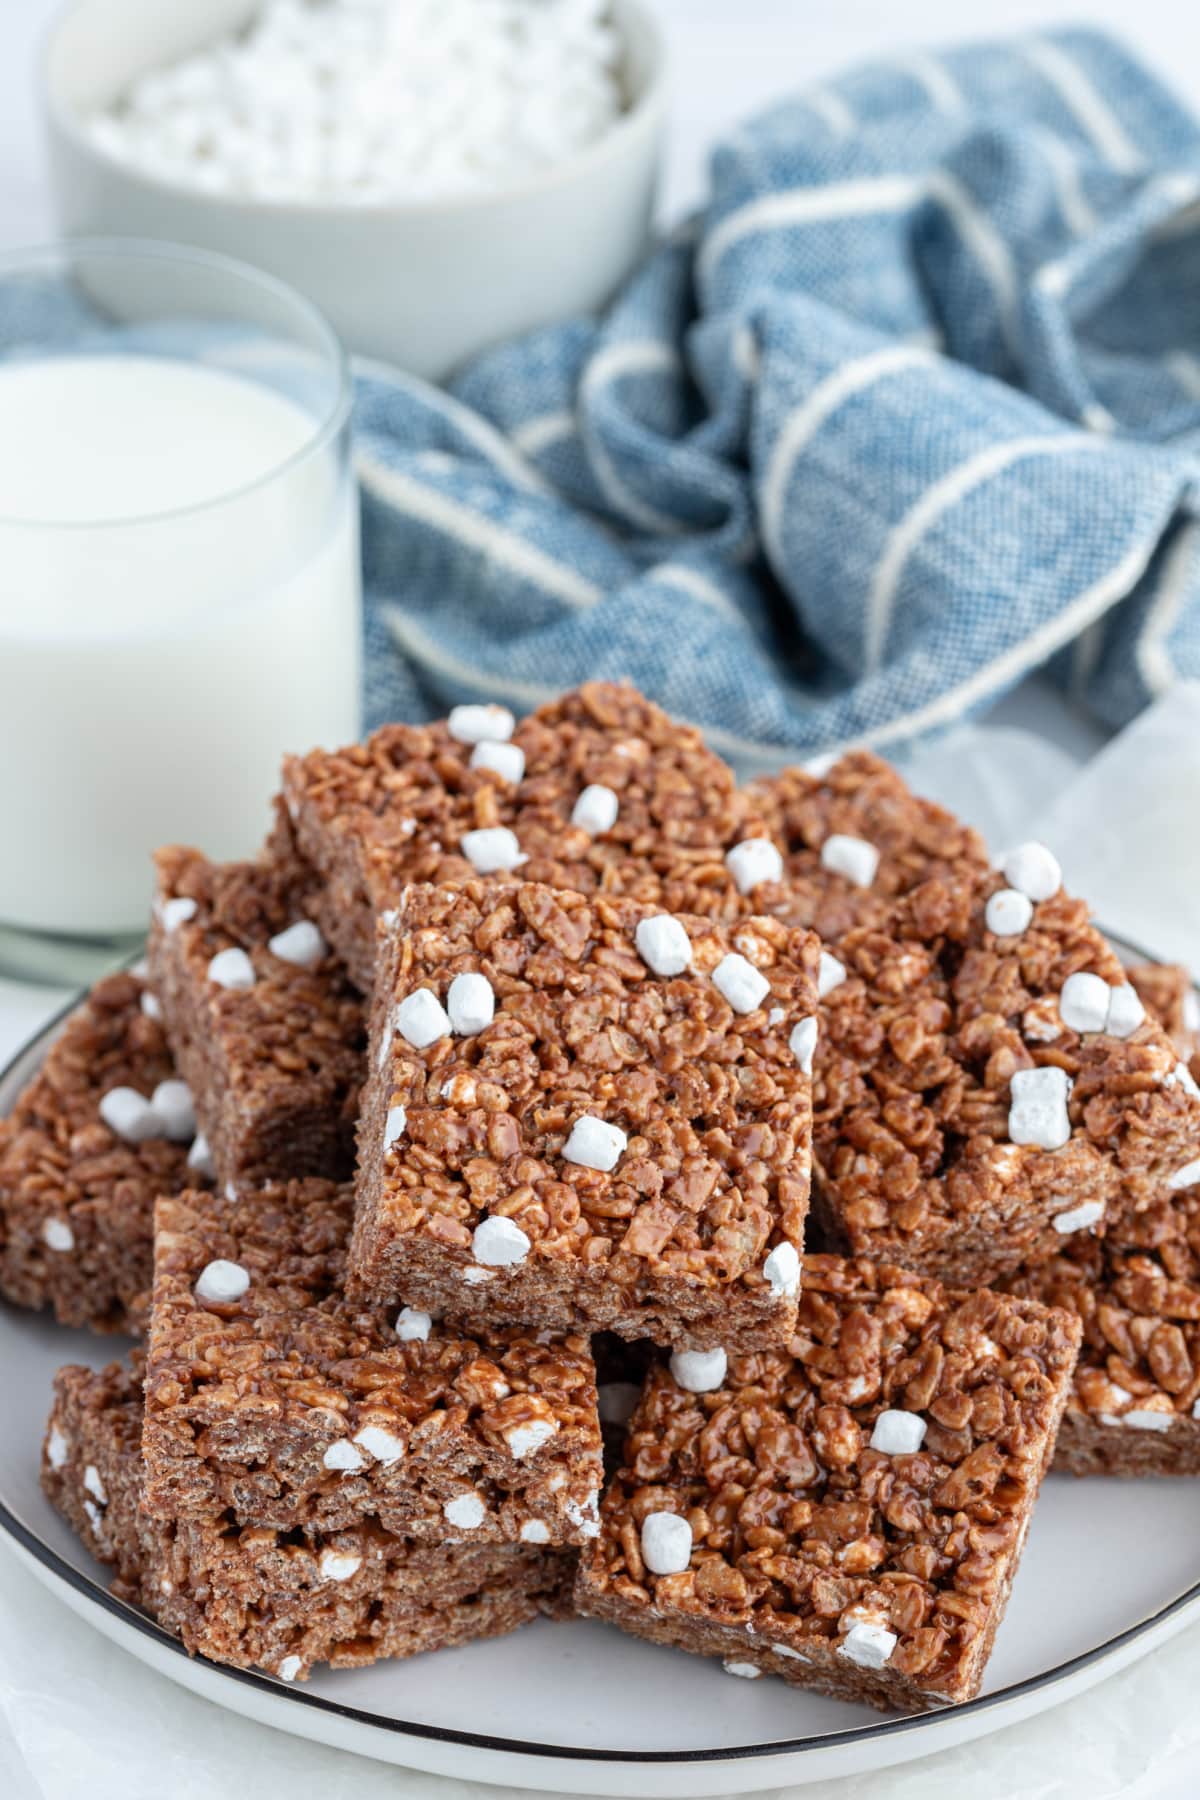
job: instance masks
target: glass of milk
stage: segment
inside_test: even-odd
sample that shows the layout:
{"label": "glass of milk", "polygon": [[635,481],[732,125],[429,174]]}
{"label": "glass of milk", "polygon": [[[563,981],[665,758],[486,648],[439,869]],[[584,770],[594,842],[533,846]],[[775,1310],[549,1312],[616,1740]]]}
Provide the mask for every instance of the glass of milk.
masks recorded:
{"label": "glass of milk", "polygon": [[163,842],[195,843],[219,860],[252,853],[265,836],[282,753],[351,740],[359,733],[361,610],[357,499],[349,462],[350,379],[340,346],[315,309],[288,288],[248,267],[210,254],[137,242],[79,240],[45,251],[0,258],[0,963],[11,973],[79,972],[90,944],[105,950],[144,930],[151,888],[150,851]]}

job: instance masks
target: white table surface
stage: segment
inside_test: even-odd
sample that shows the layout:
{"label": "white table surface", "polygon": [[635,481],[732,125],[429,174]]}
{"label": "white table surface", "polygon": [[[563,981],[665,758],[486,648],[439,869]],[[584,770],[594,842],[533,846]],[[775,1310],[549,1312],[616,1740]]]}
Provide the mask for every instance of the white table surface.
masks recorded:
{"label": "white table surface", "polygon": [[[82,1760],[62,1755],[62,1729],[86,1759],[88,1800],[138,1800],[127,1755],[141,1712],[168,1720],[186,1763],[188,1799],[245,1790],[250,1777],[258,1800],[282,1800],[299,1791],[326,1796],[426,1795],[431,1800],[483,1800],[486,1789],[370,1767],[340,1753],[296,1745],[263,1728],[225,1717],[109,1648],[5,1558],[0,1564],[0,1653],[10,1665],[18,1633],[28,1686],[0,1717],[0,1793],[15,1800],[78,1800]],[[1046,0],[978,0],[968,12],[951,0],[909,0],[902,13],[882,0],[839,0],[836,6],[801,5],[798,0],[655,0],[673,51],[673,117],[663,209],[674,216],[703,192],[705,150],[722,129],[769,97],[898,43],[935,45],[961,36],[1046,27]],[[1200,1676],[1200,1631],[1192,1629],[1147,1660],[1052,1715],[1008,1730],[978,1747],[920,1765],[929,1800],[964,1792],[982,1800],[1061,1800],[1086,1793],[1091,1800],[1184,1800],[1197,1792],[1200,1730],[1195,1697]],[[35,59],[57,0],[0,0],[0,249],[43,242],[54,234],[37,122]],[[1200,108],[1200,10],[1166,0],[1056,0],[1051,17],[1105,22],[1143,50]],[[1000,709],[1003,718],[1039,728],[1080,758],[1097,747],[1099,735],[1034,683]],[[59,994],[0,981],[0,1062],[56,1007]],[[789,1791],[788,1800],[884,1800],[917,1792],[912,1771]],[[173,1781],[165,1771],[154,1792],[183,1794],[182,1760]],[[70,1670],[70,1707],[56,1706],[55,1683]]]}

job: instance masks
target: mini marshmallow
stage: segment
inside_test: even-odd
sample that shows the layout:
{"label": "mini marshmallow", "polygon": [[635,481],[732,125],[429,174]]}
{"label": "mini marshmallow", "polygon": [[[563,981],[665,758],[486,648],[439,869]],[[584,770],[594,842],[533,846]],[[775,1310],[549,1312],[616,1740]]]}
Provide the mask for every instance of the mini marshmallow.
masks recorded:
{"label": "mini marshmallow", "polygon": [[320,1574],[323,1579],[338,1582],[346,1581],[353,1577],[362,1565],[362,1555],[327,1549],[321,1553],[318,1565]]}
{"label": "mini marshmallow", "polygon": [[665,977],[672,977],[683,973],[691,966],[692,946],[686,931],[679,920],[667,914],[660,914],[639,922],[635,932],[635,943],[639,956],[655,974]]}
{"label": "mini marshmallow", "polygon": [[614,790],[601,784],[590,784],[583,789],[576,802],[571,815],[571,824],[592,836],[601,835],[611,830],[619,816],[619,799]]}
{"label": "mini marshmallow", "polygon": [[707,1351],[675,1351],[670,1358],[670,1371],[678,1385],[686,1391],[694,1393],[704,1393],[716,1390],[723,1384],[727,1370],[727,1353],[722,1347]]}
{"label": "mini marshmallow", "polygon": [[353,1443],[363,1449],[374,1459],[385,1466],[389,1466],[403,1459],[407,1447],[405,1441],[381,1426],[369,1424],[361,1428],[355,1435]]}
{"label": "mini marshmallow", "polygon": [[302,1659],[296,1655],[290,1655],[281,1661],[277,1670],[277,1674],[280,1679],[289,1683],[295,1680],[302,1667]]}
{"label": "mini marshmallow", "polygon": [[361,1452],[351,1440],[343,1438],[335,1441],[325,1450],[322,1460],[324,1465],[328,1470],[346,1473],[358,1472],[365,1467],[365,1460]]}
{"label": "mini marshmallow", "polygon": [[156,1021],[162,1021],[162,1010],[161,1005],[156,996],[150,990],[144,990],[140,997],[140,1010],[146,1016]]}
{"label": "mini marshmallow", "polygon": [[1175,1414],[1155,1410],[1134,1408],[1121,1415],[1121,1423],[1129,1428],[1159,1432],[1164,1432],[1169,1430],[1174,1421]]}
{"label": "mini marshmallow", "polygon": [[98,1470],[94,1464],[88,1464],[85,1469],[83,1477],[83,1487],[93,1495],[100,1505],[107,1505],[107,1494]]}
{"label": "mini marshmallow", "polygon": [[180,896],[159,901],[156,911],[158,918],[165,933],[171,934],[182,924],[191,920],[197,913],[197,902],[192,897]]}
{"label": "mini marshmallow", "polygon": [[447,997],[447,1011],[453,1031],[458,1035],[469,1036],[477,1035],[493,1022],[495,1008],[495,995],[489,980],[480,973],[464,972],[455,977],[450,986]]}
{"label": "mini marshmallow", "polygon": [[758,885],[768,882],[777,883],[784,879],[784,865],[782,855],[771,840],[764,838],[745,839],[725,854],[725,864],[741,894],[747,895]]}
{"label": "mini marshmallow", "polygon": [[1106,982],[1094,973],[1075,972],[1066,979],[1059,997],[1059,1012],[1064,1024],[1071,1030],[1081,1033],[1095,1033],[1104,1031],[1109,1011],[1110,991]]}
{"label": "mini marshmallow", "polygon": [[116,1086],[101,1097],[98,1107],[99,1117],[108,1128],[124,1141],[131,1144],[140,1143],[163,1134],[162,1123],[150,1102],[136,1090],[127,1086]]}
{"label": "mini marshmallow", "polygon": [[215,1259],[207,1264],[196,1281],[193,1291],[197,1299],[203,1302],[219,1304],[229,1304],[241,1298],[251,1286],[250,1274],[241,1264],[225,1259]]}
{"label": "mini marshmallow", "polygon": [[461,1278],[464,1283],[471,1286],[479,1286],[494,1279],[494,1274],[492,1270],[475,1265],[469,1265],[461,1270]]}
{"label": "mini marshmallow", "polygon": [[[477,1262],[489,1268],[514,1266],[524,1262],[531,1248],[531,1241],[525,1232],[511,1219],[503,1216],[490,1216],[483,1219],[473,1232],[472,1251]],[[470,1271],[464,1271],[464,1279],[470,1280]]]}
{"label": "mini marshmallow", "polygon": [[868,888],[873,884],[880,860],[879,851],[867,841],[854,836],[834,833],[827,838],[821,848],[820,859],[823,866],[833,872],[840,874],[861,888]]}
{"label": "mini marshmallow", "polygon": [[383,1146],[385,1152],[391,1148],[404,1133],[407,1123],[407,1114],[404,1105],[396,1105],[389,1108],[386,1116]]}
{"label": "mini marshmallow", "polygon": [[455,1496],[443,1504],[443,1514],[448,1523],[460,1530],[475,1530],[483,1523],[486,1509],[482,1500],[476,1493],[466,1493]]}
{"label": "mini marshmallow", "polygon": [[693,1538],[692,1529],[686,1519],[666,1511],[656,1511],[647,1515],[641,1526],[640,1540],[642,1557],[648,1570],[655,1574],[666,1575],[681,1573],[689,1567]]}
{"label": "mini marshmallow", "polygon": [[65,1464],[69,1454],[69,1442],[58,1426],[54,1426],[51,1430],[47,1441],[46,1454],[51,1467],[59,1471]]}
{"label": "mini marshmallow", "polygon": [[216,1176],[215,1166],[207,1137],[202,1133],[197,1133],[187,1156],[187,1165],[190,1170],[208,1180],[215,1180]]}
{"label": "mini marshmallow", "polygon": [[754,1680],[763,1676],[764,1671],[757,1666],[748,1662],[729,1659],[724,1659],[722,1665],[724,1672],[729,1675],[740,1678]]}
{"label": "mini marshmallow", "polygon": [[576,1121],[563,1148],[562,1155],[564,1160],[575,1165],[606,1173],[614,1169],[627,1146],[628,1136],[622,1129],[592,1115],[585,1114]]}
{"label": "mini marshmallow", "polygon": [[1176,1086],[1180,1087],[1193,1098],[1200,1099],[1200,1088],[1186,1063],[1181,1061],[1164,1077],[1163,1086],[1168,1088]]}
{"label": "mini marshmallow", "polygon": [[447,722],[449,734],[461,743],[475,745],[485,742],[500,743],[510,739],[515,728],[515,717],[510,710],[500,704],[462,704],[451,709]]}
{"label": "mini marshmallow", "polygon": [[545,1544],[549,1542],[550,1534],[549,1527],[540,1519],[531,1519],[523,1522],[520,1528],[519,1537],[521,1542],[532,1544]]}
{"label": "mini marshmallow", "polygon": [[811,1075],[813,1070],[813,1061],[818,1038],[818,1020],[814,1017],[807,1017],[797,1022],[789,1037],[789,1046],[802,1073]]}
{"label": "mini marshmallow", "polygon": [[396,1009],[395,1020],[396,1031],[414,1048],[423,1050],[451,1032],[451,1023],[448,1015],[435,994],[429,988],[418,988],[404,999]]}
{"label": "mini marshmallow", "polygon": [[762,1273],[776,1298],[793,1298],[800,1290],[800,1260],[795,1247],[787,1240],[774,1247],[765,1260]]}
{"label": "mini marshmallow", "polygon": [[1122,1040],[1127,1039],[1144,1021],[1146,1015],[1143,1004],[1132,984],[1124,983],[1110,989],[1108,1009],[1105,1029],[1108,1034]]}
{"label": "mini marshmallow", "polygon": [[1026,894],[1015,888],[1010,887],[999,890],[990,897],[985,907],[985,922],[988,930],[998,937],[1019,936],[1027,929],[1033,918],[1033,904]]}
{"label": "mini marshmallow", "polygon": [[191,1091],[186,1083],[177,1079],[168,1079],[158,1084],[151,1097],[151,1107],[161,1123],[162,1135],[174,1142],[185,1143],[193,1141],[196,1130],[196,1120]]}
{"label": "mini marshmallow", "polygon": [[513,1426],[504,1436],[510,1453],[517,1460],[522,1460],[531,1455],[557,1434],[559,1428],[556,1421],[537,1418]]}
{"label": "mini marshmallow", "polygon": [[1179,1191],[1200,1184],[1200,1158],[1196,1158],[1176,1171],[1166,1181],[1167,1188],[1172,1191]]}
{"label": "mini marshmallow", "polygon": [[1008,852],[1002,860],[1002,871],[1008,884],[1035,902],[1047,901],[1062,888],[1062,873],[1058,861],[1047,847],[1034,841],[1029,841]]}
{"label": "mini marshmallow", "polygon": [[323,935],[315,924],[307,920],[300,920],[268,939],[268,949],[277,958],[291,965],[310,969],[316,966],[327,954],[327,947]]}
{"label": "mini marshmallow", "polygon": [[631,1418],[640,1398],[640,1390],[635,1384],[624,1382],[610,1382],[598,1386],[598,1409],[600,1420],[608,1424],[625,1424]]}
{"label": "mini marshmallow", "polygon": [[712,972],[712,981],[734,1011],[740,1015],[746,1015],[756,1010],[770,992],[769,982],[741,953],[731,952],[723,957]]}
{"label": "mini marshmallow", "polygon": [[889,1455],[904,1455],[915,1454],[920,1450],[927,1431],[927,1422],[914,1412],[897,1409],[886,1409],[876,1419],[870,1439],[870,1448]]}
{"label": "mini marshmallow", "polygon": [[74,1247],[75,1239],[72,1227],[66,1221],[55,1218],[48,1218],[43,1224],[41,1231],[42,1242],[51,1250],[60,1253],[70,1252]]}
{"label": "mini marshmallow", "polygon": [[427,1341],[430,1335],[433,1320],[429,1313],[405,1305],[400,1311],[395,1322],[395,1333],[400,1342]]}
{"label": "mini marshmallow", "polygon": [[469,831],[463,835],[460,845],[461,852],[477,871],[482,874],[513,871],[527,860],[514,833],[508,827],[489,827]]}
{"label": "mini marshmallow", "polygon": [[1068,1103],[1073,1084],[1064,1070],[1054,1066],[1015,1071],[1010,1083],[1011,1099],[1008,1124],[1012,1144],[1035,1146],[1048,1151],[1061,1149],[1070,1141],[1071,1131]]}
{"label": "mini marshmallow", "polygon": [[477,744],[469,760],[470,767],[487,769],[499,775],[505,782],[516,785],[523,779],[526,763],[525,753],[519,746],[506,742],[483,741]]}
{"label": "mini marshmallow", "polygon": [[220,987],[234,991],[246,991],[254,987],[256,978],[252,962],[246,952],[238,947],[230,947],[215,954],[210,960],[207,971],[209,980]]}
{"label": "mini marshmallow", "polygon": [[1105,1212],[1105,1204],[1099,1201],[1088,1201],[1053,1215],[1051,1222],[1055,1230],[1062,1235],[1068,1235],[1083,1230],[1089,1229],[1103,1219]]}
{"label": "mini marshmallow", "polygon": [[897,1634],[878,1624],[858,1622],[852,1625],[846,1637],[838,1647],[838,1654],[860,1667],[879,1670],[889,1662],[898,1642]]}
{"label": "mini marshmallow", "polygon": [[835,957],[823,949],[819,954],[818,977],[818,997],[824,999],[847,980],[847,972],[845,966]]}

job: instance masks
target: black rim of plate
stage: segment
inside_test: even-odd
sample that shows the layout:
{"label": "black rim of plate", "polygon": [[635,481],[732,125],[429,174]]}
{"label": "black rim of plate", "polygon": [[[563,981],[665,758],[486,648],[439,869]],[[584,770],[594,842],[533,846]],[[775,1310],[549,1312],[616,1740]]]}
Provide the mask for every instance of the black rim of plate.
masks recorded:
{"label": "black rim of plate", "polygon": [[[1200,1603],[1200,1580],[1153,1613],[1096,1646],[1041,1673],[957,1706],[804,1737],[720,1748],[640,1751],[538,1743],[393,1718],[326,1698],[260,1673],[190,1656],[183,1644],[143,1613],[112,1595],[107,1589],[65,1559],[14,1514],[0,1498],[0,1527],[33,1559],[76,1592],[157,1645],[224,1678],[275,1698],[397,1736],[464,1746],[507,1755],[576,1762],[646,1765],[730,1763],[773,1756],[797,1756],[866,1741],[876,1742],[931,1728],[940,1720],[975,1717],[1070,1680],[1072,1676],[1110,1658],[1127,1645]],[[84,996],[74,997],[8,1060],[0,1073],[0,1086],[10,1081],[19,1065],[45,1048]],[[1161,961],[1122,937],[1108,933],[1112,945],[1134,961]]]}

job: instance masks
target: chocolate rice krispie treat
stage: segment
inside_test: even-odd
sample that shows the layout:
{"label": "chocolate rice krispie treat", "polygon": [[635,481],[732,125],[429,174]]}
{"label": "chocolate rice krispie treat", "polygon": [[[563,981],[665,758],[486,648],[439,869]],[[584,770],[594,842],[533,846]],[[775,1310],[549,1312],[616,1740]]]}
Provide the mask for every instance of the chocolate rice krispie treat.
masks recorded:
{"label": "chocolate rice krispie treat", "polygon": [[819,776],[796,770],[754,785],[752,802],[779,842],[788,882],[753,888],[752,902],[790,921],[814,922],[824,935],[820,1032],[814,1056],[814,1211],[831,1244],[969,1285],[989,1281],[1056,1252],[1074,1231],[1103,1231],[1183,1185],[1200,1151],[1200,1103],[1182,1080],[1178,1054],[1089,918],[1086,906],[1064,893],[1058,863],[1044,846],[1021,844],[991,869],[978,839],[941,810],[912,796],[897,774],[858,752]]}
{"label": "chocolate rice krispie treat", "polygon": [[278,1531],[265,1526],[240,1526],[230,1517],[160,1521],[141,1510],[142,1371],[117,1363],[98,1373],[75,1365],[59,1371],[43,1454],[42,1487],[94,1557],[115,1569],[114,1594],[151,1614],[193,1653],[242,1667],[257,1666],[287,1682],[305,1678],[318,1662],[344,1668],[448,1647],[509,1632],[541,1613],[566,1614],[575,1558],[569,1553],[524,1545],[460,1542],[416,1547],[365,1521],[341,1532]]}
{"label": "chocolate rice krispie treat", "polygon": [[146,1506],[161,1520],[229,1515],[243,1525],[340,1531],[372,1525],[412,1540],[577,1544],[594,1535],[602,1469],[593,1361],[585,1338],[515,1331],[452,1332],[411,1304],[387,1309],[352,1304],[342,1296],[352,1205],[350,1191],[312,1180],[266,1188],[239,1197],[191,1193],[161,1203],[156,1214],[154,1293],[147,1349],[144,1449]]}
{"label": "chocolate rice krispie treat", "polygon": [[156,855],[159,884],[149,945],[150,973],[175,1057],[190,1086],[210,1159],[220,1184],[313,1175],[339,1179],[352,1172],[355,1117],[365,1049],[365,1023],[361,1000],[312,918],[315,879],[278,831],[275,852],[252,861],[217,866],[193,849],[171,846]]}
{"label": "chocolate rice krispie treat", "polygon": [[602,1535],[582,1562],[575,1596],[578,1609],[641,1637],[722,1659],[732,1676],[776,1674],[797,1686],[885,1708],[922,1709],[965,1701],[978,1692],[1068,1395],[1080,1328],[1075,1315],[988,1291],[956,1292],[888,1265],[809,1255],[791,1349],[744,1356],[678,1357],[651,1372],[627,1439],[624,1460],[601,1505]]}
{"label": "chocolate rice krispie treat", "polygon": [[722,858],[736,835],[742,808],[732,774],[693,728],[679,725],[627,684],[589,683],[520,721],[501,706],[462,705],[436,725],[385,725],[363,744],[286,759],[282,795],[302,852],[322,878],[317,920],[364,993],[372,988],[377,918],[396,906],[407,883],[455,882],[520,870],[521,878],[589,892],[603,887],[662,902],[667,909],[737,914],[739,894]]}
{"label": "chocolate rice krispie treat", "polygon": [[817,943],[812,934],[761,918],[730,928],[606,895],[587,896],[533,884],[476,880],[458,887],[409,887],[381,947],[359,1142],[358,1206],[349,1272],[353,1291],[385,1303],[401,1297],[439,1315],[619,1334],[697,1349],[721,1343],[744,1350],[787,1340],[792,1324],[809,1187],[809,1074],[815,1030]]}
{"label": "chocolate rice krispie treat", "polygon": [[138,974],[122,973],[103,979],[66,1023],[41,1068],[0,1126],[0,1292],[17,1306],[52,1309],[60,1324],[106,1332],[142,1330],[149,1297],[154,1198],[204,1181],[190,1153],[194,1135],[191,1097],[177,1074],[160,1021],[157,1003]]}

